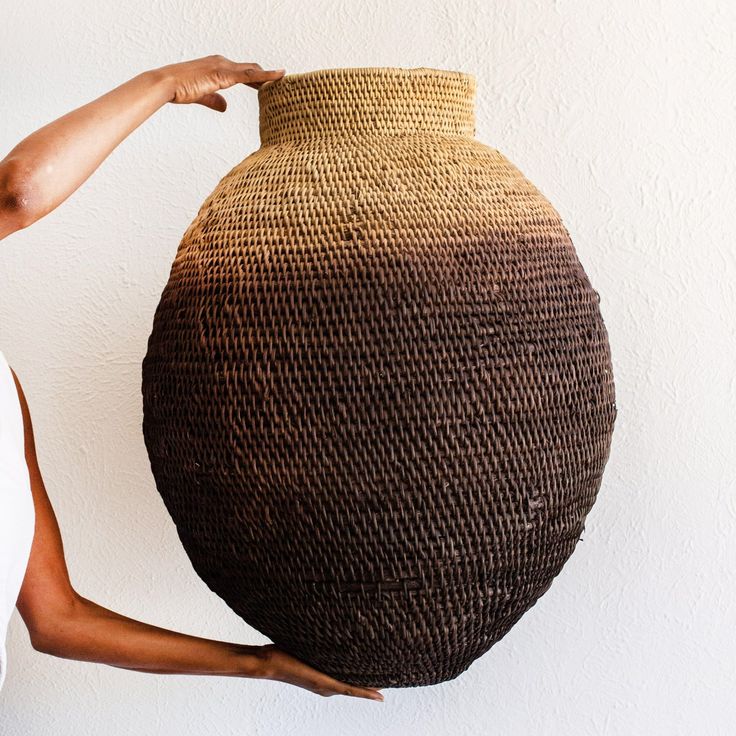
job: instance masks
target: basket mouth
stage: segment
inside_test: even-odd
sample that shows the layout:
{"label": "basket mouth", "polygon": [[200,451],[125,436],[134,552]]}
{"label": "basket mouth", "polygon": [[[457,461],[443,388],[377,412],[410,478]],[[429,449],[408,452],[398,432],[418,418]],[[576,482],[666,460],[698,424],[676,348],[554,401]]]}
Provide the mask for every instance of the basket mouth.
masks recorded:
{"label": "basket mouth", "polygon": [[337,67],[287,74],[278,80],[264,82],[259,89],[263,90],[272,85],[295,83],[322,77],[329,77],[333,78],[346,77],[350,78],[371,77],[403,78],[410,77],[423,77],[470,80],[474,82],[475,78],[472,74],[460,71],[426,67]]}
{"label": "basket mouth", "polygon": [[475,77],[469,73],[423,67],[410,68],[392,67],[347,67],[312,71],[285,75],[282,79],[264,83],[259,89],[261,143],[268,145],[320,136],[344,137],[374,135],[426,134],[472,137],[475,132]]}

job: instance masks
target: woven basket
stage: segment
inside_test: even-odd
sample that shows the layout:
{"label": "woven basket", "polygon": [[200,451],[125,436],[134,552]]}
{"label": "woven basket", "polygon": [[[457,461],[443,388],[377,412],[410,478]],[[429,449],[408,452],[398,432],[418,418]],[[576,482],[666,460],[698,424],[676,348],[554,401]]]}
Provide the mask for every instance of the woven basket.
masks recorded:
{"label": "woven basket", "polygon": [[474,140],[474,77],[435,69],[369,68],[327,70],[289,76],[259,88],[261,148],[225,175],[184,234],[157,311],[143,368],[144,435],[157,485],[197,574],[245,620],[283,648],[321,670],[351,683],[382,687],[425,685],[453,678],[500,639],[549,586],[575,547],[602,480],[616,411],[608,343],[598,301],[557,213],[531,183],[499,153]]}

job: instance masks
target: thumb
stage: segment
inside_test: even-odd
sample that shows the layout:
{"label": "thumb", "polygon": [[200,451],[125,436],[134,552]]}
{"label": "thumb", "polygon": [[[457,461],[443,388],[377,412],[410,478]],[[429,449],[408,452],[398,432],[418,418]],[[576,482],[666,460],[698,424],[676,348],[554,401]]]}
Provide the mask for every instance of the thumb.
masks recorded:
{"label": "thumb", "polygon": [[204,106],[219,112],[224,112],[227,107],[227,102],[223,96],[217,93],[210,93],[197,100],[196,103]]}

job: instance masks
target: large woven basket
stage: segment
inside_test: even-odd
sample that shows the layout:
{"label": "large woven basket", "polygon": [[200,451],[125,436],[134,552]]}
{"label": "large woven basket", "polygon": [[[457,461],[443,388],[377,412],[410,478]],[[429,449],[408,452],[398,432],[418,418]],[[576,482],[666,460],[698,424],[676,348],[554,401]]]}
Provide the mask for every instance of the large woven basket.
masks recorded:
{"label": "large woven basket", "polygon": [[206,200],[184,235],[158,308],[143,368],[144,433],[157,485],[197,574],[244,619],[286,650],[325,672],[352,683],[383,687],[425,685],[453,678],[500,639],[550,585],[579,540],[609,453],[615,408],[609,349],[598,301],[556,211],[527,179],[498,152],[474,140],[474,77],[461,73],[427,69],[369,68],[328,70],[288,76],[259,89],[261,148],[231,170]]}

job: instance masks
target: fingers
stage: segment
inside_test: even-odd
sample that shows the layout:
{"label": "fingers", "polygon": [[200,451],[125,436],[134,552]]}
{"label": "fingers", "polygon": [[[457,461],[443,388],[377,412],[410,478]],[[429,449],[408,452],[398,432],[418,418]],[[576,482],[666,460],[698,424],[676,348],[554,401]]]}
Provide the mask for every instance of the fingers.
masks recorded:
{"label": "fingers", "polygon": [[285,69],[268,70],[264,70],[257,64],[238,64],[236,69],[240,82],[257,89],[265,82],[279,80],[285,75]]}
{"label": "fingers", "polygon": [[381,692],[377,690],[368,688],[360,688],[351,686],[343,693],[348,696],[367,699],[379,702],[383,702],[384,698]]}
{"label": "fingers", "polygon": [[261,648],[261,660],[267,663],[266,674],[261,676],[289,683],[304,688],[324,697],[339,695],[361,698],[381,702],[385,699],[378,689],[355,686],[340,681],[315,669],[272,645],[268,645]]}
{"label": "fingers", "polygon": [[224,112],[227,107],[227,103],[224,97],[217,93],[209,93],[195,102],[202,105],[219,112]]}
{"label": "fingers", "polygon": [[243,76],[242,82],[249,87],[253,87],[253,89],[257,89],[265,82],[273,82],[284,76],[285,69],[270,69],[266,71],[260,69],[246,69],[241,72]]}
{"label": "fingers", "polygon": [[349,685],[321,673],[319,673],[320,679],[323,681],[319,683],[317,692],[323,695],[341,695],[371,700],[379,702],[383,702],[384,698],[381,692],[376,689]]}
{"label": "fingers", "polygon": [[197,103],[222,113],[228,107],[225,100],[218,92],[240,83],[259,89],[262,84],[281,79],[285,73],[285,69],[265,70],[257,63],[237,63],[220,55],[213,55],[206,57],[165,67],[172,81],[174,88],[170,101],[178,104]]}
{"label": "fingers", "polygon": [[240,82],[257,90],[264,82],[280,80],[285,74],[285,69],[265,70],[258,63],[243,63],[235,62],[220,55],[213,55],[206,60],[217,69],[220,79],[223,88]]}

